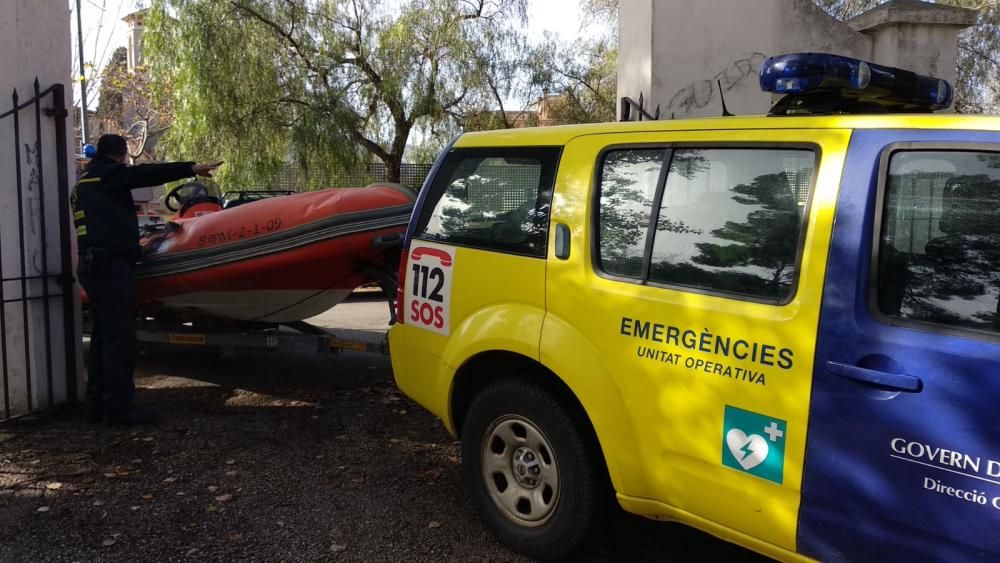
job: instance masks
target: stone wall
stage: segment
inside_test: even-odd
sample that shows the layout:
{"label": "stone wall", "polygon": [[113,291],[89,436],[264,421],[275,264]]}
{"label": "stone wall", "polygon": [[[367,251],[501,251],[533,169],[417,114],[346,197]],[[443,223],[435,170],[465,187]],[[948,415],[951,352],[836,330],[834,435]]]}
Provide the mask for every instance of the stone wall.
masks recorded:
{"label": "stone wall", "polygon": [[649,109],[659,105],[663,119],[722,115],[720,92],[732,114],[766,114],[773,98],[759,89],[758,76],[761,62],[769,55],[794,52],[828,52],[870,60],[954,80],[958,32],[974,22],[975,12],[909,0],[894,0],[846,23],[827,15],[810,0],[712,0],[706,3],[683,0],[620,0],[619,31],[618,95],[638,99],[641,92]]}

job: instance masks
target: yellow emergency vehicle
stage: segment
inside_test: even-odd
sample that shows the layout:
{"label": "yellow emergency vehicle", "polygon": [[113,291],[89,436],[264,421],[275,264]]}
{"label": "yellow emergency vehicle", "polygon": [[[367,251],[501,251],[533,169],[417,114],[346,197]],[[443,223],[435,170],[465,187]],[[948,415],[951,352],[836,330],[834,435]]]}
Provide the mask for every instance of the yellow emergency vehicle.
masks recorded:
{"label": "yellow emergency vehicle", "polygon": [[786,96],[769,116],[630,122],[472,133],[459,136],[437,161],[413,212],[400,271],[397,320],[388,336],[398,387],[434,414],[461,440],[465,478],[482,519],[505,543],[534,558],[570,555],[600,522],[612,499],[634,514],[686,523],[780,560],[1000,560],[1000,118],[929,114],[951,101],[948,82],[832,55],[800,54],[769,58],[761,69],[761,86]]}

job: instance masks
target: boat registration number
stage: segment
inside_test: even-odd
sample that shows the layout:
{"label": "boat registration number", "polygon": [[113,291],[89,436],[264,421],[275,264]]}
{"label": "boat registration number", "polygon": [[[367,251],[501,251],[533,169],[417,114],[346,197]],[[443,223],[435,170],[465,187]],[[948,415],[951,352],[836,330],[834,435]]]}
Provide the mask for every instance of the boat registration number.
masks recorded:
{"label": "boat registration number", "polygon": [[272,232],[280,229],[282,222],[280,218],[274,218],[247,226],[235,227],[226,231],[221,231],[202,235],[199,239],[198,246],[205,246],[223,243],[255,236]]}

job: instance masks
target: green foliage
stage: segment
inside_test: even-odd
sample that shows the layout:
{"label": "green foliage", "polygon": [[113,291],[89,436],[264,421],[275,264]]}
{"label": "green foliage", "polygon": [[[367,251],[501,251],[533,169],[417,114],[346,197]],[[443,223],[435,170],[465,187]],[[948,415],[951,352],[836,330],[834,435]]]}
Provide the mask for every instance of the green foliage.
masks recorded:
{"label": "green foliage", "polygon": [[617,91],[617,34],[618,0],[581,0],[580,7],[584,17],[583,25],[589,32],[583,37],[567,44],[549,37],[532,51],[530,61],[530,82],[542,96],[538,105],[541,124],[588,123],[614,121],[616,117]]}
{"label": "green foliage", "polygon": [[579,39],[570,44],[561,44],[550,39],[536,50],[533,57],[533,82],[552,95],[543,100],[542,119],[560,123],[588,123],[614,121],[616,116],[617,76],[617,47],[614,37],[600,37],[585,39]]}
{"label": "green foliage", "polygon": [[[587,19],[594,21],[607,21],[616,24],[618,16],[619,6],[619,0],[581,0],[581,8]],[[618,26],[614,25],[615,31]]]}
{"label": "green foliage", "polygon": [[887,0],[813,0],[819,7],[831,15],[840,20],[846,20],[861,14],[877,6]]}
{"label": "green foliage", "polygon": [[147,160],[155,158],[154,149],[160,135],[169,128],[172,117],[172,110],[168,97],[161,97],[158,104],[152,101],[147,69],[144,65],[129,70],[126,47],[119,47],[102,70],[99,91],[99,100],[96,114],[98,134],[112,133],[123,135],[128,143],[128,153],[134,159]]}
{"label": "green foliage", "polygon": [[122,114],[124,106],[124,97],[121,91],[120,77],[127,73],[127,48],[119,47],[113,53],[109,61],[101,71],[101,86],[98,92],[97,116],[99,120]]}
{"label": "green foliage", "polygon": [[603,16],[612,18],[617,17],[619,6],[619,0],[582,0],[581,5],[582,11],[589,17],[599,17]]}
{"label": "green foliage", "polygon": [[959,44],[958,79],[956,86],[956,110],[962,113],[1000,113],[1000,3],[980,0],[950,0],[945,3],[962,7],[978,9],[980,13],[978,24],[961,34]]}
{"label": "green foliage", "polygon": [[[494,74],[511,67],[523,41],[515,24],[524,20],[525,0],[404,0],[155,0],[146,27],[146,56],[155,73],[159,91],[171,87],[176,116],[163,146],[175,157],[228,160],[220,179],[233,186],[257,184],[288,161],[297,161],[311,177],[326,178],[341,166],[381,159],[386,164],[390,179],[396,180],[410,134],[415,129],[435,130],[435,125],[462,116],[473,105],[492,95],[490,81],[501,84]],[[507,86],[495,87],[504,96]]]}

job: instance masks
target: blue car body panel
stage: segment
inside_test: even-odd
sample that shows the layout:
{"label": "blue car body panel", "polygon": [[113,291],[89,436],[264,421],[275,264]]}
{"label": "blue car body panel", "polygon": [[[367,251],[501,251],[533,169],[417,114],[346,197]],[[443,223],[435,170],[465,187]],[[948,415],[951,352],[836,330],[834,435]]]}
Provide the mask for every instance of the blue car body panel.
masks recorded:
{"label": "blue car body panel", "polygon": [[[880,561],[899,557],[911,561],[1000,561],[1000,339],[986,335],[971,335],[892,323],[873,314],[871,303],[872,254],[880,158],[893,143],[969,143],[969,150],[1000,150],[1000,134],[989,132],[912,130],[856,130],[852,137],[840,191],[826,277],[818,337],[798,533],[799,552],[821,560]],[[833,363],[913,376],[920,380],[916,391],[899,391],[843,376]]]}

